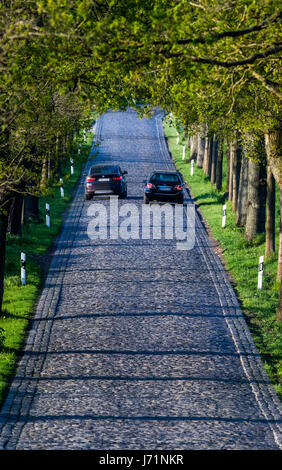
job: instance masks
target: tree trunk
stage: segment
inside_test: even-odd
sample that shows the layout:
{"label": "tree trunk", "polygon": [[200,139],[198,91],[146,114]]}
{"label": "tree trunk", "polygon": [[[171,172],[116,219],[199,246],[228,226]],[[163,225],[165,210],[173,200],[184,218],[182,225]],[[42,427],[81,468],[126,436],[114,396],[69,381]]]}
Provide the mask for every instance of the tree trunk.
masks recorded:
{"label": "tree trunk", "polygon": [[230,143],[229,148],[229,184],[228,197],[229,201],[232,201],[233,193],[233,145],[234,144]]}
{"label": "tree trunk", "polygon": [[47,178],[50,179],[51,177],[52,169],[51,165],[51,161],[50,157],[48,157],[47,164]]}
{"label": "tree trunk", "polygon": [[267,186],[267,179],[266,166],[264,162],[260,163],[259,184],[259,210],[258,229],[258,233],[263,233],[265,232],[266,220],[266,208]]}
{"label": "tree trunk", "polygon": [[265,219],[266,197],[265,167],[264,163],[259,163],[249,159],[248,170],[248,195],[247,208],[246,231],[246,239],[251,240],[259,233],[263,233],[265,230]]}
{"label": "tree trunk", "polygon": [[[278,257],[277,280],[282,283],[282,220],[281,222],[282,216],[282,160],[281,156],[282,140],[282,133],[280,128],[266,134],[265,135],[265,145],[268,165],[270,166],[272,173],[279,188],[280,192],[280,227],[279,246]],[[280,300],[280,306],[282,301]]]}
{"label": "tree trunk", "polygon": [[230,170],[230,147],[228,143],[227,142],[227,147],[225,156],[226,156],[227,167],[226,174],[226,188],[225,192],[228,193],[228,197],[229,195],[229,188]]}
{"label": "tree trunk", "polygon": [[211,177],[211,167],[213,151],[214,144],[214,140],[213,136],[211,136],[209,146],[209,151],[208,168],[208,175],[210,179]]}
{"label": "tree trunk", "polygon": [[40,218],[39,213],[39,200],[37,196],[31,195],[30,196],[29,194],[24,196],[24,222],[25,224],[28,220],[30,218],[34,219],[34,220],[39,222]]}
{"label": "tree trunk", "polygon": [[267,165],[267,203],[266,226],[266,236],[265,253],[266,257],[270,256],[271,254],[275,252],[275,180],[269,165]]}
{"label": "tree trunk", "polygon": [[282,141],[282,132],[280,128],[276,130],[271,132],[265,135],[265,145],[267,157],[268,164],[269,164],[273,175],[277,183],[280,190],[282,189],[282,159],[281,155]]}
{"label": "tree trunk", "polygon": [[237,210],[238,189],[239,189],[240,170],[241,166],[241,150],[239,147],[237,142],[235,142],[232,146],[232,153],[233,151],[232,162],[233,167],[232,170],[232,179],[233,177],[232,188],[233,193],[232,196],[232,207],[234,212],[238,211]]}
{"label": "tree trunk", "polygon": [[55,141],[55,154],[56,170],[58,174],[58,176],[62,177],[62,163],[61,159],[59,155],[59,137],[57,133]]}
{"label": "tree trunk", "polygon": [[206,175],[208,175],[209,170],[209,166],[210,148],[210,139],[206,135],[205,142],[204,157],[203,166],[203,170]]}
{"label": "tree trunk", "polygon": [[41,174],[41,178],[40,187],[44,187],[46,184],[48,176],[48,159],[46,156],[43,161],[42,169]]}
{"label": "tree trunk", "polygon": [[277,281],[280,282],[280,293],[278,305],[276,313],[276,321],[282,321],[282,188],[280,191],[280,228],[279,245],[278,262],[277,277]]}
{"label": "tree trunk", "polygon": [[8,233],[21,236],[22,234],[22,211],[24,195],[20,193],[16,193],[11,202],[10,207],[8,219],[8,225],[7,229]]}
{"label": "tree trunk", "polygon": [[279,298],[278,305],[276,313],[276,321],[282,322],[282,283],[281,281],[280,290],[280,294]]}
{"label": "tree trunk", "polygon": [[236,226],[245,226],[246,223],[247,213],[248,187],[248,166],[249,160],[243,153],[242,157],[240,174],[238,194],[237,204],[236,221]]}
{"label": "tree trunk", "polygon": [[277,281],[282,283],[282,189],[280,189],[280,229],[279,242],[278,261],[277,277]]}
{"label": "tree trunk", "polygon": [[218,143],[218,154],[217,161],[216,180],[216,189],[219,191],[221,191],[222,187],[222,173],[223,155],[223,143],[221,139]]}
{"label": "tree trunk", "polygon": [[258,223],[259,213],[259,177],[260,169],[258,163],[250,159],[249,161],[248,176],[248,193],[247,210],[246,227],[245,236],[248,241],[252,240],[257,234]]}
{"label": "tree trunk", "polygon": [[216,180],[217,158],[218,160],[218,144],[217,137],[218,136],[214,135],[213,140],[213,144],[211,160],[211,184],[215,184]]}
{"label": "tree trunk", "polygon": [[205,139],[199,132],[198,137],[198,144],[197,159],[196,163],[197,167],[203,167],[204,154],[205,148]]}
{"label": "tree trunk", "polygon": [[3,308],[2,303],[3,305],[4,285],[5,262],[6,252],[6,238],[8,222],[9,202],[4,202],[1,204],[0,215],[0,316],[3,315]]}
{"label": "tree trunk", "polygon": [[192,160],[192,158],[195,162],[197,158],[198,144],[198,134],[196,134],[191,137],[190,150],[190,160]]}

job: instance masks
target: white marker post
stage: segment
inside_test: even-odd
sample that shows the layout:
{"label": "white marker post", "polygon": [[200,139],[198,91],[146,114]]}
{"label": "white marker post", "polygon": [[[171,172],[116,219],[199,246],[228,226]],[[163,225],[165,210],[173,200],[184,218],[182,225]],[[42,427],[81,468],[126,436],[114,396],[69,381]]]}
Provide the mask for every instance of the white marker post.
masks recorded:
{"label": "white marker post", "polygon": [[50,227],[50,206],[47,202],[46,204],[46,226],[49,227]]}
{"label": "white marker post", "polygon": [[178,146],[179,143],[179,133],[177,133],[177,139],[176,142]]}
{"label": "white marker post", "polygon": [[26,285],[26,254],[22,252],[21,255],[21,283],[22,285]]}
{"label": "white marker post", "polygon": [[192,159],[191,162],[191,168],[190,173],[192,177],[194,173],[194,159]]}
{"label": "white marker post", "polygon": [[70,159],[71,167],[71,175],[75,174],[74,173],[73,159]]}
{"label": "white marker post", "polygon": [[64,179],[60,178],[60,182],[61,184],[60,189],[61,197],[64,197],[64,191],[63,184],[63,180]]}
{"label": "white marker post", "polygon": [[222,227],[225,227],[226,223],[226,205],[227,204],[223,205],[222,214]]}
{"label": "white marker post", "polygon": [[182,146],[182,160],[185,160],[185,156],[186,146],[184,146],[186,145]]}
{"label": "white marker post", "polygon": [[86,141],[86,131],[84,128],[83,133],[84,137],[84,141]]}
{"label": "white marker post", "polygon": [[260,291],[262,288],[263,272],[263,268],[264,256],[260,256],[259,259],[258,277],[258,283],[257,287]]}

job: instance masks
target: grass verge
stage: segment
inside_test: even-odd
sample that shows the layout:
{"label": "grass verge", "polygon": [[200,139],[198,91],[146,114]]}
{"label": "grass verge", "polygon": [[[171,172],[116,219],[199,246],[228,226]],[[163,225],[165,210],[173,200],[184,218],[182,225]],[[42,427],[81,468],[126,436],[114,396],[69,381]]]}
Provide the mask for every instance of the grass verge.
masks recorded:
{"label": "grass verge", "polygon": [[[188,163],[189,155],[186,154],[186,159],[182,161],[182,152],[183,136],[179,139],[179,144],[176,143],[177,131],[167,118],[164,122],[164,131],[167,138],[170,151],[176,166],[182,174],[190,189],[193,197],[207,225],[208,230],[213,239],[218,242],[218,247],[223,263],[231,276],[233,286],[250,331],[261,357],[266,370],[279,398],[282,399],[282,361],[281,357],[282,345],[282,324],[275,321],[275,317],[279,294],[279,287],[276,281],[277,259],[277,253],[264,261],[263,288],[260,292],[257,288],[258,265],[259,257],[265,253],[265,234],[258,235],[251,243],[245,240],[244,228],[235,226],[235,215],[232,210],[232,203],[227,200],[227,211],[226,226],[222,229],[222,207],[224,199],[224,190],[220,194],[211,183],[202,170],[194,165],[194,175],[190,176],[190,163]],[[279,194],[277,190],[276,237],[277,241],[279,238]],[[224,158],[223,173],[223,189],[226,185],[226,161]]]}
{"label": "grass verge", "polygon": [[[72,202],[75,187],[80,177],[83,166],[89,154],[93,138],[93,134],[89,131],[86,135],[86,140],[81,146],[81,152],[79,156],[73,156],[74,164],[74,173],[70,174],[70,164],[68,160],[63,164],[64,197],[61,197],[60,184],[55,182],[50,187],[49,195],[39,197],[40,222],[30,221],[22,227],[22,237],[7,235],[7,243],[5,273],[5,285],[3,306],[4,314],[0,319],[0,331],[4,330],[5,341],[0,353],[0,407],[7,393],[9,383],[13,375],[19,354],[24,342],[32,315],[43,284],[44,276],[49,260],[52,246],[61,230],[63,219]],[[20,252],[26,253],[26,276],[27,284],[22,287],[20,273]],[[49,229],[45,224],[45,211],[46,203],[50,203],[50,215],[51,223]]]}

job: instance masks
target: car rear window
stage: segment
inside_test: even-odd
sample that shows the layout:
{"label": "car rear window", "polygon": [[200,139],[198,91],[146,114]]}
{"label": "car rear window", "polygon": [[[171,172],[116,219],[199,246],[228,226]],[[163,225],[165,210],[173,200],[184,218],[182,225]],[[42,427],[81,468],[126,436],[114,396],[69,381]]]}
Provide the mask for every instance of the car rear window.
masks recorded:
{"label": "car rear window", "polygon": [[160,182],[158,183],[166,182],[179,183],[180,181],[180,179],[178,175],[177,174],[161,173],[156,173],[152,175],[150,179],[151,182]]}
{"label": "car rear window", "polygon": [[101,174],[105,175],[110,174],[118,174],[119,172],[119,168],[115,166],[94,166],[96,167],[91,167],[90,172],[91,175],[97,174]]}

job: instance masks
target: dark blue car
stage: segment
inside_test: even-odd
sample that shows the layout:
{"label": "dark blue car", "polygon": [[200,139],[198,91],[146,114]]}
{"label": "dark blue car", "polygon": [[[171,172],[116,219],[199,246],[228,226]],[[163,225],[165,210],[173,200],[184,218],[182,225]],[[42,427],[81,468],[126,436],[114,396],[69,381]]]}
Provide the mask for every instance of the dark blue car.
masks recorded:
{"label": "dark blue car", "polygon": [[144,189],[144,203],[147,204],[154,200],[174,202],[182,204],[184,199],[184,183],[181,176],[179,172],[175,170],[155,170],[150,176],[148,180]]}

